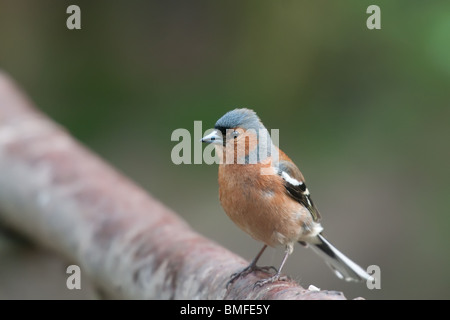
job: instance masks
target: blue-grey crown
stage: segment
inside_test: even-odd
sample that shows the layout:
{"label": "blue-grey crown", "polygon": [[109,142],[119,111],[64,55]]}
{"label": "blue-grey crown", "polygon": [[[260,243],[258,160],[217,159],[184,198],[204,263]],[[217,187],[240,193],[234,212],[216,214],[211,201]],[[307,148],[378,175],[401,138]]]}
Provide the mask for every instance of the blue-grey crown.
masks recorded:
{"label": "blue-grey crown", "polygon": [[228,129],[239,127],[246,130],[251,129],[257,131],[264,128],[259,118],[253,110],[245,108],[240,109],[235,109],[228,112],[217,121],[215,125],[215,129],[222,131],[223,133]]}

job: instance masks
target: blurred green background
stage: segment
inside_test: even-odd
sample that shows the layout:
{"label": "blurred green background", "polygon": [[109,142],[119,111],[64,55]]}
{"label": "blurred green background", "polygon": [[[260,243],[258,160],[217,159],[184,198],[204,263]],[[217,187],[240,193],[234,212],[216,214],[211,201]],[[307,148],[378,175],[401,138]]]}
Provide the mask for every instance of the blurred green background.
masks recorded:
{"label": "blurred green background", "polygon": [[[203,130],[213,127],[215,120],[234,107],[253,107],[268,128],[280,129],[280,147],[301,167],[322,216],[327,238],[351,258],[363,266],[375,264],[381,267],[381,290],[369,290],[362,284],[345,283],[334,276],[323,262],[310,251],[298,246],[288,261],[285,271],[304,285],[343,291],[348,298],[360,296],[370,299],[450,299],[449,213],[450,175],[450,1],[267,1],[112,1],[0,0],[0,68],[10,74],[45,113],[65,127],[78,139],[181,215],[199,232],[249,260],[253,258],[261,246],[233,224],[220,207],[217,188],[217,165],[174,165],[171,161],[171,132],[179,127],[193,131],[194,120],[203,120]],[[3,236],[0,241],[0,298],[91,298],[88,285],[79,292],[69,292],[65,287],[65,262],[44,250],[21,246]],[[66,9],[72,3],[81,7],[82,30],[68,30]],[[381,6],[381,30],[368,30],[366,9],[371,3]],[[261,264],[280,265],[283,248],[267,250]]]}

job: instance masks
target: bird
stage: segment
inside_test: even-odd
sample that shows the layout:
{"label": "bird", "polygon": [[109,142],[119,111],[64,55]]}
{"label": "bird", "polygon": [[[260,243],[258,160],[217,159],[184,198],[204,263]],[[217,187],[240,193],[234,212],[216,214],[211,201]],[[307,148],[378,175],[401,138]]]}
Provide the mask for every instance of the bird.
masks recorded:
{"label": "bird", "polygon": [[[321,215],[314,203],[302,173],[289,157],[275,145],[269,132],[253,109],[237,108],[226,113],[216,122],[213,131],[201,139],[202,143],[213,144],[219,159],[218,179],[220,203],[228,217],[240,228],[256,240],[264,244],[262,248],[246,268],[231,275],[227,287],[237,279],[257,270],[275,269],[275,273],[268,278],[257,281],[254,287],[288,279],[281,272],[296,243],[310,248],[322,258],[338,277],[347,281],[360,282],[374,280],[367,272],[337,249],[324,237],[321,222]],[[268,246],[273,247],[284,246],[285,250],[280,267],[258,267],[257,262]]]}

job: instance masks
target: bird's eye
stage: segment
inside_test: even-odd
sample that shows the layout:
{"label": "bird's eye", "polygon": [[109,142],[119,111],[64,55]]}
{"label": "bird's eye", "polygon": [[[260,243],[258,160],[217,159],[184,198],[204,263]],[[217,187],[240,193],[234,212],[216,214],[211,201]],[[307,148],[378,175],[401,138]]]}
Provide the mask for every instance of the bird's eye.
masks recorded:
{"label": "bird's eye", "polygon": [[232,134],[231,134],[234,139],[236,139],[239,134],[239,132],[237,131],[233,131]]}

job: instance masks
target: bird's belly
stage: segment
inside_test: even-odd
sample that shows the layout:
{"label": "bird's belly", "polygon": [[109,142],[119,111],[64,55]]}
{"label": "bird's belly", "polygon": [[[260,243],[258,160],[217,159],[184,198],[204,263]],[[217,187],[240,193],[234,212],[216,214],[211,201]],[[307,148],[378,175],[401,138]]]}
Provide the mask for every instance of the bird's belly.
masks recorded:
{"label": "bird's belly", "polygon": [[258,185],[254,185],[253,181],[257,181],[247,175],[243,175],[232,179],[228,179],[228,183],[222,183],[219,190],[220,200],[225,212],[236,225],[249,234],[255,239],[261,241],[270,246],[291,244],[306,237],[309,232],[314,229],[314,222],[308,210],[298,203],[285,195],[285,191],[283,186],[265,185],[261,186],[261,180],[258,181]]}

